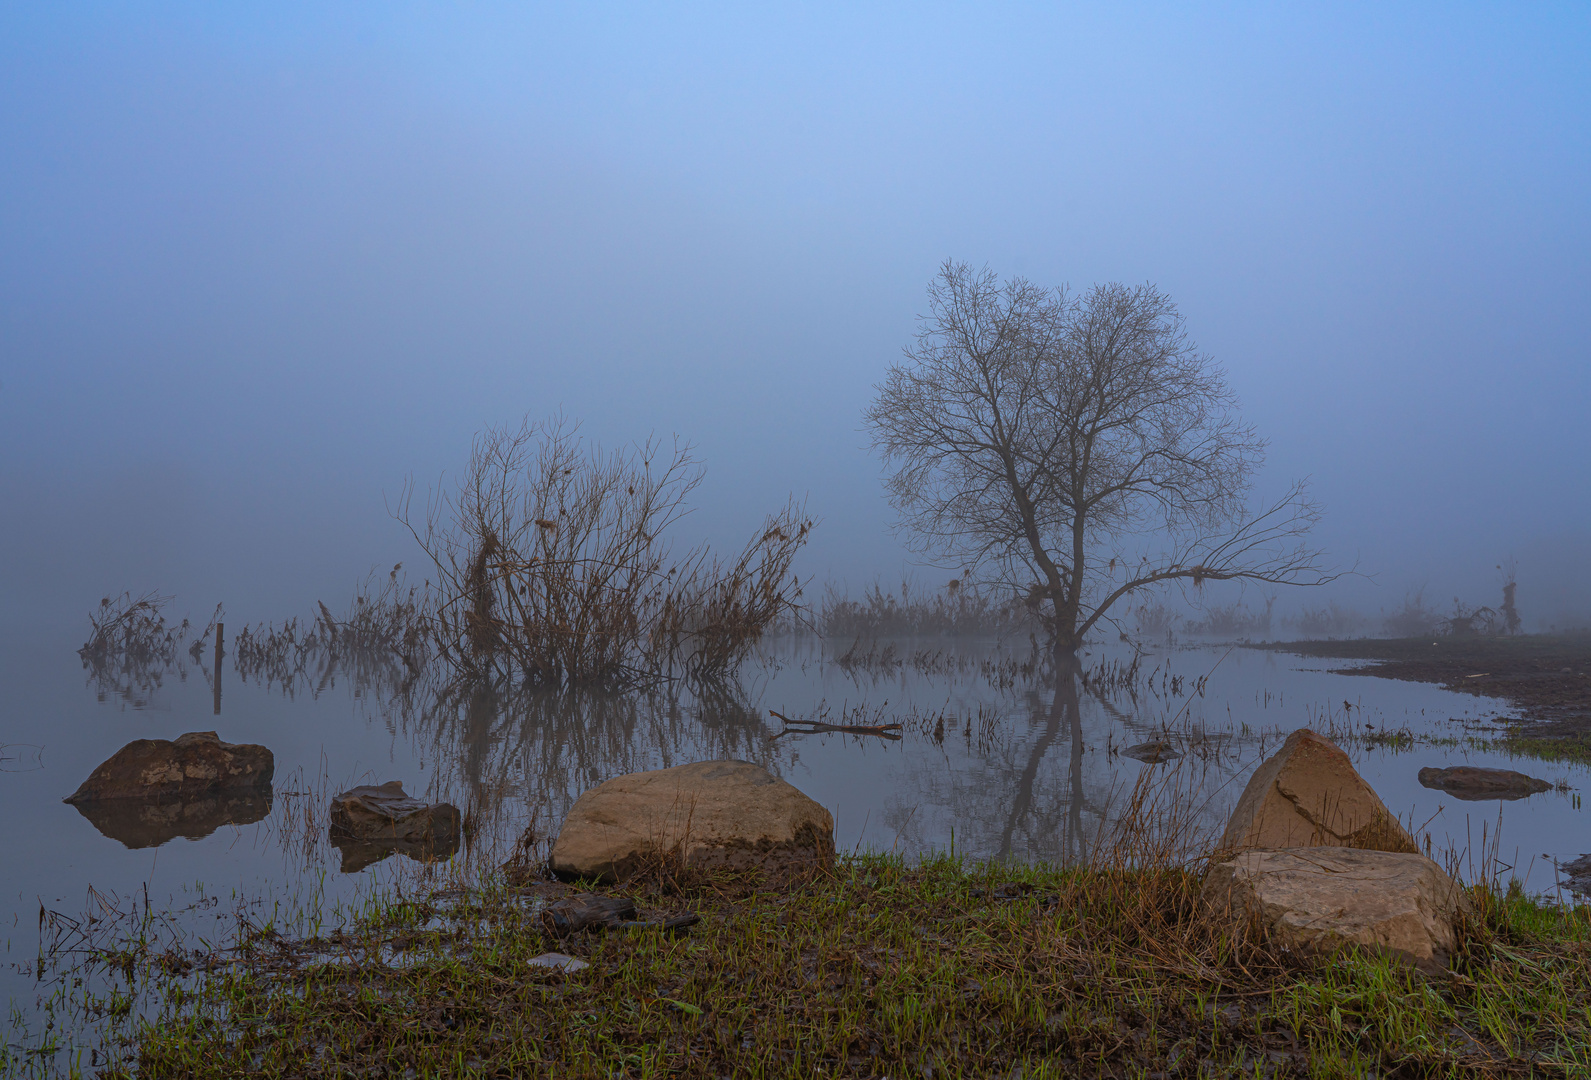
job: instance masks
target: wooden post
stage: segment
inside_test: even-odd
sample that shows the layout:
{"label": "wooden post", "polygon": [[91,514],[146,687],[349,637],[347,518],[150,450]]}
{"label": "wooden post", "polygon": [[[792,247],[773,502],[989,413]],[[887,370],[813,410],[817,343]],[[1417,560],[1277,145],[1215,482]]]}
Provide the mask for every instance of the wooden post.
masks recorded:
{"label": "wooden post", "polygon": [[217,622],[216,627],[216,637],[214,657],[214,715],[220,716],[221,711],[222,685],[222,661],[224,654],[223,644],[224,634],[224,623]]}

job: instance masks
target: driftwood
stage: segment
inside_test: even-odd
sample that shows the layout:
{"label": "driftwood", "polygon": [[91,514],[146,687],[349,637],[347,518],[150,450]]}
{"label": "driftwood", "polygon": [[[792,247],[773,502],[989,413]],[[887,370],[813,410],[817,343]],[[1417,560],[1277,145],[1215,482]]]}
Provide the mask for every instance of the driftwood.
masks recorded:
{"label": "driftwood", "polygon": [[541,922],[548,933],[558,937],[565,937],[589,929],[651,929],[674,930],[690,926],[699,921],[699,915],[692,914],[654,921],[640,920],[634,900],[620,897],[606,897],[588,893],[582,893],[553,903],[542,912]]}
{"label": "driftwood", "polygon": [[769,714],[783,721],[785,728],[771,738],[778,738],[788,734],[809,734],[831,732],[874,736],[891,740],[898,740],[902,738],[900,732],[902,725],[898,723],[875,725],[837,725],[807,720],[792,720],[780,713],[770,709]]}

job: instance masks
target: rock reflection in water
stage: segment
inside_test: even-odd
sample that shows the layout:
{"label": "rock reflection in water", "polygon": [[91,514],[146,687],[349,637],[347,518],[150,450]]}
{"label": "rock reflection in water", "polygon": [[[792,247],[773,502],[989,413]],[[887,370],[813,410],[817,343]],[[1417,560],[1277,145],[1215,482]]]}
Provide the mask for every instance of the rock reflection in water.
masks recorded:
{"label": "rock reflection in water", "polygon": [[178,837],[196,840],[208,836],[224,825],[244,825],[260,822],[271,810],[273,794],[271,788],[258,788],[202,797],[154,799],[125,798],[75,803],[77,810],[105,836],[117,840],[130,849],[156,847]]}
{"label": "rock reflection in water", "polygon": [[434,840],[401,840],[375,841],[333,836],[329,840],[341,855],[340,872],[347,874],[357,873],[397,853],[421,863],[441,862],[452,858],[460,848],[459,834],[454,833]]}
{"label": "rock reflection in water", "polygon": [[441,791],[464,793],[480,827],[516,836],[527,820],[559,821],[581,792],[613,776],[705,760],[733,758],[753,762],[778,775],[779,766],[764,718],[747,704],[740,687],[717,686],[616,694],[532,689],[508,691],[480,686],[446,689],[393,702],[397,727],[432,747],[438,769],[433,781]]}

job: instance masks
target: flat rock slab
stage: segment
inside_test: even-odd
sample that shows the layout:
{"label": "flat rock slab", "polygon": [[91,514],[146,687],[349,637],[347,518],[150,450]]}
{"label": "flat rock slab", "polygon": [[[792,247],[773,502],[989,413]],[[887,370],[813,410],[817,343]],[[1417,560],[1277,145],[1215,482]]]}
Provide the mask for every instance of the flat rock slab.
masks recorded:
{"label": "flat rock slab", "polygon": [[1515,800],[1552,789],[1549,782],[1512,770],[1466,766],[1444,768],[1421,767],[1417,777],[1422,786],[1443,791],[1459,799],[1469,801],[1498,800]]}
{"label": "flat rock slab", "polygon": [[135,799],[177,799],[211,795],[220,792],[269,787],[274,773],[274,758],[270,750],[257,744],[226,744],[213,732],[187,732],[175,740],[141,739],[130,742],[94,770],[65,803],[79,804],[100,800]]}
{"label": "flat rock slab", "polygon": [[1356,772],[1346,754],[1331,741],[1308,729],[1298,729],[1288,736],[1281,749],[1256,769],[1230,818],[1220,844],[1220,851],[1328,846],[1417,854],[1419,847],[1364,779]]}
{"label": "flat rock slab", "polygon": [[1443,967],[1455,944],[1454,919],[1467,902],[1460,886],[1433,861],[1423,855],[1329,847],[1247,851],[1211,867],[1204,884],[1203,899],[1212,909],[1235,920],[1256,920],[1278,944],[1306,953],[1331,954],[1344,947],[1386,950],[1428,971]]}
{"label": "flat rock slab", "polygon": [[774,869],[798,865],[831,865],[834,856],[832,816],[821,805],[758,765],[731,760],[703,762],[616,777],[582,794],[571,809],[548,859],[552,870],[564,878],[609,881],[622,880],[650,864],[670,857],[696,869]]}
{"label": "flat rock slab", "polygon": [[131,849],[156,847],[176,838],[201,839],[225,825],[251,824],[262,820],[271,810],[273,793],[269,786],[191,798],[131,798],[77,802],[75,807],[99,832]]}
{"label": "flat rock slab", "polygon": [[330,805],[330,831],[332,838],[390,843],[395,842],[447,844],[455,841],[460,831],[460,815],[457,808],[447,803],[430,804],[405,794],[401,781],[392,781],[379,785],[362,785],[335,796]]}

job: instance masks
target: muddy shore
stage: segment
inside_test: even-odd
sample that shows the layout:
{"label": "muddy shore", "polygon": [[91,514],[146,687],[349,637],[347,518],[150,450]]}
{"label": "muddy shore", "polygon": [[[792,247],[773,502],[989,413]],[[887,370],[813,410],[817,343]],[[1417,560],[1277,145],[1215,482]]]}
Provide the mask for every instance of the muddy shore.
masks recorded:
{"label": "muddy shore", "polygon": [[1591,737],[1591,630],[1577,633],[1504,637],[1438,637],[1403,639],[1361,639],[1268,643],[1258,647],[1305,656],[1378,661],[1372,666],[1339,669],[1342,674],[1357,674],[1439,684],[1451,690],[1507,701],[1518,713],[1515,735],[1582,742]]}

